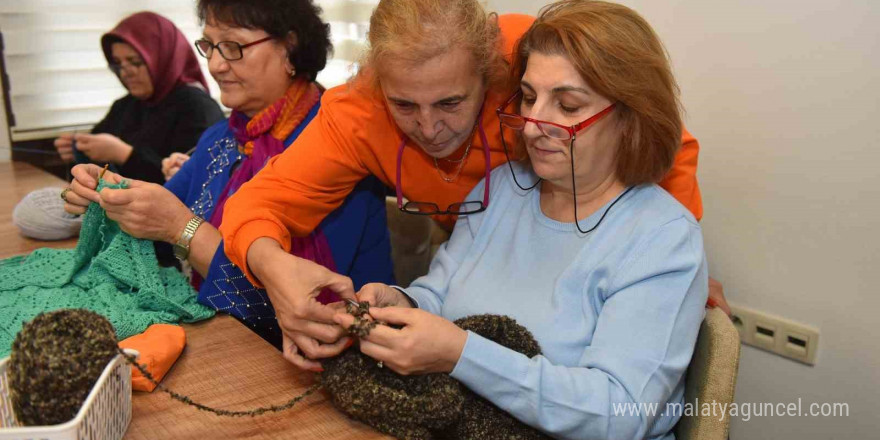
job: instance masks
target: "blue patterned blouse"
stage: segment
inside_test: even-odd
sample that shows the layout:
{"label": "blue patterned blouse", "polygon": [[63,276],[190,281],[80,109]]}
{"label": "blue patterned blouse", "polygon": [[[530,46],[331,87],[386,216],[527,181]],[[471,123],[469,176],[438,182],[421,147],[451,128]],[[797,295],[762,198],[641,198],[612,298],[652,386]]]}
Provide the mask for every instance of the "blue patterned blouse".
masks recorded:
{"label": "blue patterned blouse", "polygon": [[[356,290],[370,282],[394,283],[384,199],[385,187],[374,177],[370,176],[361,182],[338,209],[332,213],[319,225],[328,240],[338,273],[351,277]],[[211,217],[217,200],[231,177],[234,165],[243,158],[227,121],[223,120],[209,128],[202,136],[192,156],[165,186],[189,207],[196,215],[207,219]],[[199,290],[198,301],[203,304],[236,317],[278,348],[281,338],[274,311],[264,289],[258,289],[249,282],[238,267],[231,263],[224,253],[222,241]],[[283,143],[288,147],[318,111],[321,103],[317,103],[299,126]]]}

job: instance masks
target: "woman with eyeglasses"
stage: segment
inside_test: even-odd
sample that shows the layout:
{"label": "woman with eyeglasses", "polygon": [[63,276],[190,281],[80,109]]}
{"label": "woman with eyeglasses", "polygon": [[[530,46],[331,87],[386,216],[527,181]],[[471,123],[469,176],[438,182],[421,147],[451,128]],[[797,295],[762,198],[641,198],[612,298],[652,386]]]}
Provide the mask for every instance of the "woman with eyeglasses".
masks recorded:
{"label": "woman with eyeglasses", "polygon": [[157,183],[164,182],[161,165],[162,159],[176,152],[183,152],[192,148],[206,129],[224,117],[218,104],[208,94],[207,83],[192,48],[180,30],[168,19],[152,12],[141,12],[128,17],[101,38],[101,45],[110,68],[129,93],[114,103],[104,119],[93,128],[91,133],[65,134],[55,140],[54,145],[65,162],[111,164],[117,172],[132,178]]}
{"label": "woman with eyeglasses", "polygon": [[[222,104],[233,109],[230,118],[214,125],[205,132],[192,156],[164,186],[129,179],[128,189],[94,191],[100,169],[95,166],[73,168],[75,179],[67,196],[67,212],[82,213],[89,202],[99,202],[109,216],[131,235],[173,245],[175,256],[191,265],[201,303],[234,316],[279,348],[282,341],[272,302],[263,290],[247,282],[240,269],[226,258],[218,228],[230,210],[223,210],[228,198],[254,177],[268,161],[285,150],[319,111],[322,88],[314,79],[325,66],[331,46],[328,25],[320,20],[320,10],[308,0],[200,0],[197,5],[199,18],[204,25],[203,37],[195,42],[196,50],[207,59],[210,73],[220,86]],[[373,177],[360,180],[345,200],[307,236],[286,238],[285,243],[291,254],[335,273],[349,290],[374,281],[389,282],[393,279],[384,198],[384,187]],[[118,183],[122,176],[108,172],[104,178]],[[332,303],[332,293],[328,291],[320,300]]]}
{"label": "woman with eyeglasses", "polygon": [[[506,82],[513,46],[535,19],[526,15],[488,15],[477,0],[381,0],[372,14],[368,36],[369,48],[357,77],[348,84],[329,90],[322,99],[322,110],[288,151],[272,160],[258,176],[230,200],[222,230],[229,259],[243,269],[250,280],[265,287],[277,309],[285,338],[285,357],[301,368],[319,370],[319,359],[337,354],[350,342],[344,329],[333,322],[335,310],[314,300],[322,287],[343,285],[337,275],[287,253],[286,237],[308,235],[364,176],[374,175],[396,191],[399,209],[411,214],[431,215],[447,229],[451,229],[457,214],[474,214],[494,204],[487,190],[467,195],[490,170],[506,162],[496,110],[510,95]],[[698,143],[687,131],[682,130],[674,164],[660,184],[698,217],[703,214],[696,174]],[[340,290],[339,295],[354,298],[354,291]]]}
{"label": "woman with eyeglasses", "polygon": [[[491,205],[481,213],[460,217],[449,242],[437,253],[429,273],[403,291],[375,283],[362,289],[358,297],[378,306],[369,310],[373,318],[397,327],[378,326],[360,341],[360,351],[402,374],[445,372],[521,421],[559,439],[670,439],[680,413],[665,410],[668,403],[683,404],[685,371],[693,353],[708,294],[707,268],[700,226],[692,214],[657,184],[671,169],[682,131],[677,87],[664,48],[648,23],[628,7],[599,1],[567,0],[548,5],[518,44],[511,72],[520,89],[497,110],[508,143],[519,137],[528,159],[495,169],[468,197],[478,198],[488,186]],[[532,332],[543,354],[530,358],[454,325],[451,320],[484,313],[508,315]],[[661,409],[655,413],[626,413],[618,408],[653,406]],[[352,325],[353,316],[339,313],[335,321],[342,326]]]}

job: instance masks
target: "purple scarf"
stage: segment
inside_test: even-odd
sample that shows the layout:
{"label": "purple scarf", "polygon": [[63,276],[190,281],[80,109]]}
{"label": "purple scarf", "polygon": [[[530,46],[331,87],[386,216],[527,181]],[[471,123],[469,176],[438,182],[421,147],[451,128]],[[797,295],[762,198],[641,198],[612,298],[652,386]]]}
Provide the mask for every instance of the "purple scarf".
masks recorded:
{"label": "purple scarf", "polygon": [[[226,200],[233,194],[245,183],[255,176],[266,164],[268,160],[286,150],[283,141],[272,136],[269,129],[254,138],[248,137],[246,128],[249,121],[246,116],[234,110],[229,120],[229,125],[236,139],[241,146],[253,141],[253,150],[251,155],[246,155],[232,175],[217,201],[216,206],[209,220],[210,224],[218,228],[221,223]],[[308,236],[301,237],[291,236],[291,242],[290,253],[298,257],[313,261],[336,273],[336,267],[328,240],[319,226]],[[340,297],[334,292],[325,288],[316,299],[323,304],[339,301]]]}

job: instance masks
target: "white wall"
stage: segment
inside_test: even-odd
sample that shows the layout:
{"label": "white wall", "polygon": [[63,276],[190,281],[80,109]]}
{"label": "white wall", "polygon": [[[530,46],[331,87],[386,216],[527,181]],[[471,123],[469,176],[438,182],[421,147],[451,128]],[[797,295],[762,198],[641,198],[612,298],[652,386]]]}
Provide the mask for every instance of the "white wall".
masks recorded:
{"label": "white wall", "polygon": [[[699,174],[705,205],[704,232],[712,275],[721,280],[730,301],[818,327],[821,332],[817,365],[811,368],[744,346],[737,390],[737,402],[848,402],[850,418],[752,417],[750,421],[733,420],[731,439],[844,439],[878,438],[880,423],[872,405],[880,391],[880,349],[878,326],[880,267],[880,111],[880,4],[857,0],[780,0],[774,1],[634,0],[621,2],[639,11],[655,27],[671,54],[687,111],[687,126],[702,143]],[[544,1],[496,0],[487,2],[493,11],[535,13]]]}

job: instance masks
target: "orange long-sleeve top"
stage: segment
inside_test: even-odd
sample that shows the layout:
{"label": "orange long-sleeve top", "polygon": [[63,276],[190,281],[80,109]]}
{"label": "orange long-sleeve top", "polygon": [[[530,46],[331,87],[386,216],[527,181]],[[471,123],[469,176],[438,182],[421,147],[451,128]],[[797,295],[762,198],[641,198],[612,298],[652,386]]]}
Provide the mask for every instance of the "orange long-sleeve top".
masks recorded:
{"label": "orange long-sleeve top", "polygon": [[[373,174],[390,187],[395,187],[398,147],[405,137],[395,123],[380,93],[361,80],[327,90],[323,95],[319,113],[286,151],[272,158],[262,170],[228,199],[220,228],[225,244],[225,251],[232,262],[241,268],[252,282],[258,282],[246,267],[247,248],[259,237],[273,238],[289,253],[291,235],[302,236],[311,233],[323,219],[339,206],[359,181],[368,175]],[[407,200],[433,202],[442,208],[462,200],[485,175],[485,161],[479,134],[475,132],[470,153],[457,178],[450,183],[442,179],[432,158],[408,141],[402,159],[401,186]],[[702,203],[696,176],[699,147],[698,141],[685,130],[673,167],[660,185],[684,205],[700,220],[702,214]],[[481,117],[489,145],[491,168],[503,164],[506,160],[495,110],[507,97],[500,91],[490,91],[485,100]],[[501,49],[509,57],[516,42],[534,21],[532,16],[507,14],[499,17],[503,43]],[[455,217],[439,215],[436,220],[447,229],[452,229]],[[454,175],[454,167],[444,167],[444,175]],[[452,157],[460,157],[467,146],[463,145]]]}

